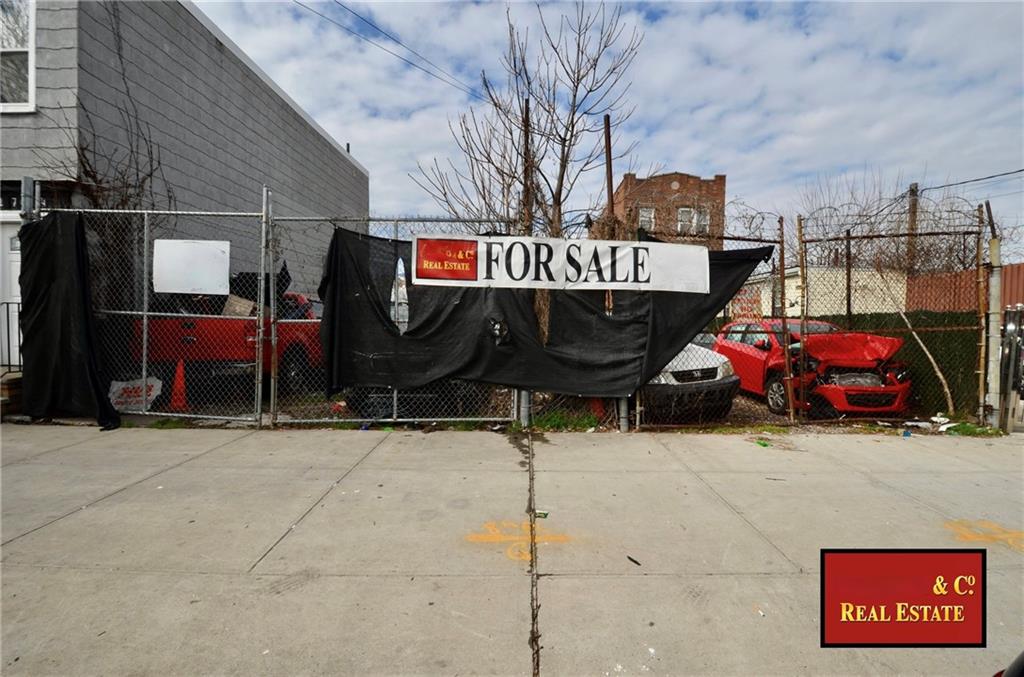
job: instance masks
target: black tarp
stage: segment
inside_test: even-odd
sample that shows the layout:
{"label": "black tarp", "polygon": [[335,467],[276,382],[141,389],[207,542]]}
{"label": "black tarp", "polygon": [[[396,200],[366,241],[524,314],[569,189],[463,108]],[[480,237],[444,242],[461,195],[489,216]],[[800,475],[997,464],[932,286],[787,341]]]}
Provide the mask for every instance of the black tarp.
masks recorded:
{"label": "black tarp", "polygon": [[727,304],[758,264],[771,256],[772,247],[709,253],[711,294],[660,292],[614,292],[614,311],[609,317],[604,310],[605,292],[551,291],[548,343],[542,342],[534,309],[534,290],[408,285],[409,323],[403,334],[391,319],[391,300],[398,259],[411,271],[410,242],[376,238],[337,228],[331,243],[319,292],[325,311],[320,327],[329,395],[349,386],[393,386],[401,389],[418,387],[440,379],[461,379],[591,397],[618,397],[630,395],[654,376]]}
{"label": "black tarp", "polygon": [[52,213],[42,219],[22,226],[19,232],[22,256],[20,273],[23,377],[22,384],[23,412],[37,418],[65,415],[95,417],[103,430],[120,426],[120,419],[109,400],[110,379],[104,369],[98,345],[96,326],[92,310],[88,257],[84,223],[81,215],[72,213]]}

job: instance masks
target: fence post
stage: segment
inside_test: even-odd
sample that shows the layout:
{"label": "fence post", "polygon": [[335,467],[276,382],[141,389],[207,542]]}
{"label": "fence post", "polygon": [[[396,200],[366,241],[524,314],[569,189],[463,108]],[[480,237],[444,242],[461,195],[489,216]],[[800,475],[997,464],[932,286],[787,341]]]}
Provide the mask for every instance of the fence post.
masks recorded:
{"label": "fence post", "polygon": [[[808,287],[806,253],[806,245],[803,226],[803,215],[797,215],[797,235],[799,251],[800,306],[801,313],[800,322],[800,337],[798,359],[798,372],[801,409],[801,414],[804,414],[807,403],[807,397],[805,377],[805,361],[804,338],[806,334],[807,309],[808,301]],[[784,352],[784,359],[789,360],[788,345]]]}
{"label": "fence post", "polygon": [[628,397],[623,397],[617,400],[618,406],[619,432],[629,432],[628,401]]}
{"label": "fence post", "polygon": [[525,428],[530,426],[532,397],[532,391],[523,389],[518,390],[518,402],[519,406],[518,419],[521,426]]}
{"label": "fence post", "polygon": [[256,363],[254,407],[257,430],[262,427],[263,360],[263,344],[265,311],[266,263],[269,201],[269,191],[266,185],[262,186],[262,209],[260,225],[259,266],[258,276],[257,299],[256,353],[255,358]]}
{"label": "fence post", "polygon": [[788,312],[786,301],[786,273],[785,248],[784,217],[778,216],[779,234],[779,254],[781,283],[780,287],[781,327],[784,373],[784,388],[787,400],[788,416],[791,424],[795,421],[794,405],[792,391],[792,379],[791,362],[788,358],[788,342],[789,336],[787,316]]}
{"label": "fence post", "polygon": [[991,272],[989,276],[988,333],[988,388],[985,404],[985,423],[992,427],[999,427],[1002,385],[1001,352],[1001,268],[1000,241],[998,237],[993,237],[989,242]]}
{"label": "fence post", "polygon": [[149,403],[148,364],[149,332],[149,308],[150,266],[149,240],[150,228],[150,213],[146,211],[143,215],[143,278],[142,349],[141,377],[142,381],[143,405],[142,409],[144,413],[149,411]]}
{"label": "fence post", "polygon": [[[399,284],[397,272],[397,261],[395,265],[396,270],[393,273],[392,299],[391,310],[392,319],[396,327],[400,329],[399,322],[400,315],[399,310]],[[392,391],[392,421],[399,419],[399,390],[393,386]],[[397,219],[393,224],[392,250],[397,253],[397,242],[399,238],[399,225]],[[404,273],[408,276],[408,270]]]}
{"label": "fence post", "polygon": [[268,265],[271,291],[269,300],[270,316],[269,320],[270,328],[270,347],[271,351],[270,360],[270,405],[271,427],[276,427],[277,419],[278,369],[279,369],[277,343],[277,322],[278,318],[277,299],[278,294],[276,272],[276,235],[273,214],[272,191],[268,191],[267,202],[268,240],[267,244],[269,261]]}
{"label": "fence post", "polygon": [[985,330],[986,302],[984,268],[982,241],[982,234],[984,227],[984,215],[983,206],[979,204],[977,208],[979,230],[976,236],[976,270],[977,318],[979,331],[978,382],[978,404],[977,417],[980,424],[984,421],[984,411],[986,351]]}

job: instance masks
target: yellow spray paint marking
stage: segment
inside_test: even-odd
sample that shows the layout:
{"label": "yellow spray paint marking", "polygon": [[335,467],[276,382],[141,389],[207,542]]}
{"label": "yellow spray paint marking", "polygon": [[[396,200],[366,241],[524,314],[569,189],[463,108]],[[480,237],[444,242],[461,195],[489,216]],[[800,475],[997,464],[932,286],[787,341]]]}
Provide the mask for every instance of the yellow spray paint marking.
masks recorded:
{"label": "yellow spray paint marking", "polygon": [[[475,543],[510,543],[505,552],[507,557],[514,560],[530,561],[530,521],[517,522],[509,520],[498,522],[494,521],[483,523],[483,533],[471,533],[465,537],[467,541]],[[549,533],[538,523],[535,528],[536,543],[562,543],[570,540],[568,535]]]}
{"label": "yellow spray paint marking", "polygon": [[1008,529],[996,523],[986,520],[957,520],[944,523],[944,527],[956,532],[956,539],[960,541],[995,543],[1001,543],[1013,549],[1024,552],[1024,531],[1016,531]]}

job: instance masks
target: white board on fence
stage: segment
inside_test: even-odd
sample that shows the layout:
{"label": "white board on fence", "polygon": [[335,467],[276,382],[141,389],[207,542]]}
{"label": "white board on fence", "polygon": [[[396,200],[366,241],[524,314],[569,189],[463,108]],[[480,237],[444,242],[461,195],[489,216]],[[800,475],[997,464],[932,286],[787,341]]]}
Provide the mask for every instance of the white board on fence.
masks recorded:
{"label": "white board on fence", "polygon": [[153,288],[155,292],[170,293],[225,295],[229,294],[230,252],[230,241],[198,240],[180,240],[158,239],[154,241],[153,262]]}

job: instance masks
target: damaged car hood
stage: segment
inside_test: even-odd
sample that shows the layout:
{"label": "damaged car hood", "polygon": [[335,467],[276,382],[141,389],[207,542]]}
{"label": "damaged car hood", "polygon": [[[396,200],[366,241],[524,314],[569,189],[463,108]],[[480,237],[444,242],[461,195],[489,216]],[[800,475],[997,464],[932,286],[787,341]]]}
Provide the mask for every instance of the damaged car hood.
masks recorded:
{"label": "damaged car hood", "polygon": [[837,366],[866,367],[889,361],[903,345],[903,339],[856,332],[842,332],[840,333],[806,335],[802,343],[806,353],[817,360]]}

